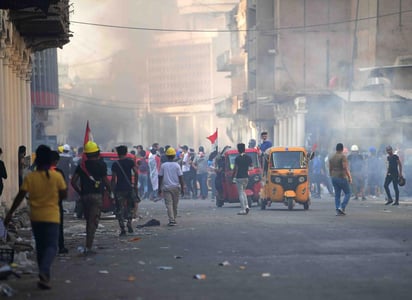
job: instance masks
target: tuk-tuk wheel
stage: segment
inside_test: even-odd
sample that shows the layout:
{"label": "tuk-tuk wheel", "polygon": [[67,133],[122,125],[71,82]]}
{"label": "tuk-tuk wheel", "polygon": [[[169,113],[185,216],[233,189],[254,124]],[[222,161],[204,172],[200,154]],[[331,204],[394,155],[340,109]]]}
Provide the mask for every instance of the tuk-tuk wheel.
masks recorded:
{"label": "tuk-tuk wheel", "polygon": [[304,210],[308,210],[309,208],[309,203],[305,202],[307,203],[303,203]]}
{"label": "tuk-tuk wheel", "polygon": [[219,199],[216,199],[216,206],[219,207],[223,207],[224,203],[225,202]]}
{"label": "tuk-tuk wheel", "polygon": [[260,202],[261,210],[265,210],[266,209],[267,201],[266,200],[262,200],[261,198]]}
{"label": "tuk-tuk wheel", "polygon": [[287,198],[287,202],[288,210],[293,210],[294,204],[294,199],[292,198]]}

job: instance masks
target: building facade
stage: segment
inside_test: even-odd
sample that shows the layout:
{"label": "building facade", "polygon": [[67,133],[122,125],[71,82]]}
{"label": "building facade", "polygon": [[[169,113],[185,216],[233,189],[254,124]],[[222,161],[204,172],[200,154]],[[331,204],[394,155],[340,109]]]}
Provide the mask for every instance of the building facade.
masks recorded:
{"label": "building facade", "polygon": [[28,158],[30,160],[32,145],[32,111],[31,82],[35,57],[34,53],[50,48],[61,47],[69,41],[69,0],[59,0],[49,4],[39,5],[10,1],[0,2],[0,145],[4,153],[2,158],[7,168],[9,176],[5,184],[5,189],[1,200],[10,201],[18,190],[18,149],[20,145],[26,146]]}
{"label": "building facade", "polygon": [[[261,130],[268,130],[275,145],[299,145],[310,146],[315,144],[328,151],[338,141],[350,144],[359,144],[366,149],[371,145],[377,146],[383,143],[402,143],[409,139],[404,134],[409,131],[407,119],[410,113],[411,68],[407,58],[412,54],[411,29],[411,2],[407,1],[378,0],[374,1],[304,0],[283,1],[279,0],[246,0],[240,2],[236,10],[236,16],[228,27],[237,29],[232,34],[237,35],[246,26],[246,47],[241,43],[231,45],[230,53],[236,53],[240,47],[246,51],[244,65],[247,71],[244,97],[231,107],[245,107],[232,116],[234,125],[240,115],[248,121],[232,128],[243,141],[256,136]],[[232,62],[232,85],[238,86],[239,82]],[[223,101],[217,105],[217,112],[220,106],[228,108]],[[244,134],[247,123],[251,130]],[[238,96],[236,91],[232,97]]]}

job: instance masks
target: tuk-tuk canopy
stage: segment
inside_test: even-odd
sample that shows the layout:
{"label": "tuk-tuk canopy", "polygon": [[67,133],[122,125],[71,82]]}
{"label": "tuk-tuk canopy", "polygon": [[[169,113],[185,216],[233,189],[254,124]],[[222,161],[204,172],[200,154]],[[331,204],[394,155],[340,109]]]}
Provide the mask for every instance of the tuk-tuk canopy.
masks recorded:
{"label": "tuk-tuk canopy", "polygon": [[267,153],[270,157],[270,168],[275,169],[307,169],[307,157],[305,149],[300,147],[295,147],[291,148],[285,147],[270,148],[272,149]]}

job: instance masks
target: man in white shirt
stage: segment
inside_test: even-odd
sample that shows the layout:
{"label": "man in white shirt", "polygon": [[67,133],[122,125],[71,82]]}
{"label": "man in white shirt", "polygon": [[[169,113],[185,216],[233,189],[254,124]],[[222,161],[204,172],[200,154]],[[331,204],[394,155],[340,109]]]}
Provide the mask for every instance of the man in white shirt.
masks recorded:
{"label": "man in white shirt", "polygon": [[189,198],[194,195],[193,192],[194,192],[192,188],[191,179],[190,167],[192,162],[191,159],[188,146],[183,144],[182,149],[183,150],[182,157],[182,166],[183,178],[186,188],[185,195]]}

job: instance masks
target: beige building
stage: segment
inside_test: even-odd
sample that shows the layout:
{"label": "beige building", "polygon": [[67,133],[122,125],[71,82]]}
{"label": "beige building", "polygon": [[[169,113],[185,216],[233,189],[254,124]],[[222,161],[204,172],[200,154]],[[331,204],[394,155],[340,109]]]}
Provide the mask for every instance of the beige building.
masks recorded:
{"label": "beige building", "polygon": [[[411,68],[407,58],[412,55],[411,24],[411,3],[406,1],[379,0],[374,1],[306,0],[285,1],[279,0],[245,0],[240,3],[229,27],[241,30],[247,22],[246,46],[240,41],[229,50],[232,54],[243,48],[246,52],[244,65],[246,72],[245,94],[241,98],[239,93],[242,89],[232,90],[232,107],[233,131],[244,140],[257,136],[260,131],[268,130],[275,145],[308,145],[313,142],[328,150],[337,139],[346,143],[357,143],[365,147],[393,141],[401,143],[408,139],[402,133],[410,131],[405,119],[410,113],[409,101],[412,87],[410,80]],[[241,81],[237,76],[233,54],[231,64],[232,86],[238,86]],[[239,116],[248,120],[238,125]],[[229,105],[218,104],[228,111]]]}
{"label": "beige building", "polygon": [[0,146],[3,150],[2,160],[4,161],[9,175],[4,184],[5,188],[1,200],[10,202],[18,190],[18,148],[21,144],[27,147],[27,156],[31,155],[32,143],[32,108],[30,83],[32,74],[33,60],[33,53],[48,48],[61,47],[69,41],[68,18],[68,0],[60,0],[51,5],[40,7],[17,3],[0,3]]}
{"label": "beige building", "polygon": [[225,141],[226,122],[217,118],[214,112],[214,106],[217,101],[230,93],[230,82],[223,74],[215,71],[215,59],[218,53],[229,46],[229,34],[219,34],[218,30],[225,27],[226,23],[225,12],[234,7],[236,1],[202,1],[201,4],[195,1],[177,1],[179,16],[173,24],[179,28],[186,28],[181,32],[169,32],[157,34],[154,40],[147,64],[147,86],[145,100],[147,107],[147,124],[151,124],[148,135],[152,141],[162,141],[170,145],[187,144],[196,148],[201,145],[206,146],[207,151],[210,144],[206,137],[213,133],[216,128],[220,128],[220,140]]}

